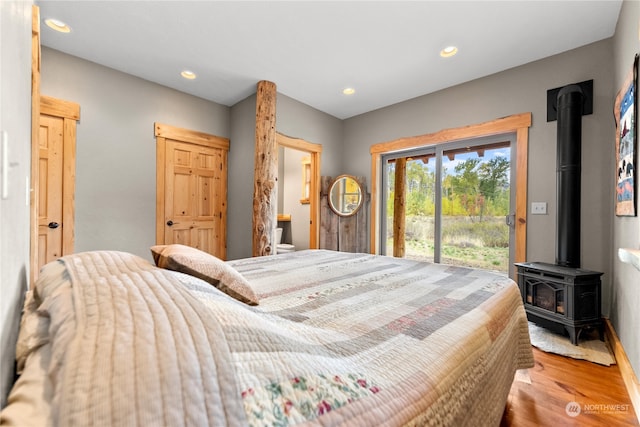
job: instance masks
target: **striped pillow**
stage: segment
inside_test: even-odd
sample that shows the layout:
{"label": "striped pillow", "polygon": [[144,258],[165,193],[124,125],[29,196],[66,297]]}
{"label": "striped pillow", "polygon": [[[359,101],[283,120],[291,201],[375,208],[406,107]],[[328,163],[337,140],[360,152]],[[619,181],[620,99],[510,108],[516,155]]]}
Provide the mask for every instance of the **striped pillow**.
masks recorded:
{"label": "striped pillow", "polygon": [[151,247],[152,255],[157,266],[163,268],[188,274],[206,281],[221,291],[242,302],[252,305],[258,305],[258,298],[248,281],[238,272],[219,258],[195,248],[178,244],[158,245]]}

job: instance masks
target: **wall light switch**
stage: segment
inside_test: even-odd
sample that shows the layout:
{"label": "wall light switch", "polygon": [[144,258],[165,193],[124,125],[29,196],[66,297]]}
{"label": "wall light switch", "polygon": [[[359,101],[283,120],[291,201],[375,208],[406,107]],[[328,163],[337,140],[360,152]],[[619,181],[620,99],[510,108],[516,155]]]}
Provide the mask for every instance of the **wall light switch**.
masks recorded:
{"label": "wall light switch", "polygon": [[547,203],[545,202],[532,202],[531,205],[531,214],[543,214],[541,215],[547,214]]}

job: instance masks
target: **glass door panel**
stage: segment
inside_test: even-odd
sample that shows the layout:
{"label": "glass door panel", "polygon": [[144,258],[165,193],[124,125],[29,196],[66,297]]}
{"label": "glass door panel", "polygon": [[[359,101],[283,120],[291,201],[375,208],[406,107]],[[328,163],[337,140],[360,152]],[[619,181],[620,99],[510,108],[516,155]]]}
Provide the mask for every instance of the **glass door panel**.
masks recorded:
{"label": "glass door panel", "polygon": [[[382,254],[393,256],[395,239],[403,239],[406,258],[493,270],[508,273],[510,262],[509,247],[513,232],[505,219],[511,212],[511,142],[484,142],[472,145],[459,142],[446,144],[382,158],[386,169],[383,182],[385,204],[382,208]],[[396,180],[403,175],[397,173],[397,165],[406,162],[404,177],[404,197],[396,198]],[[399,200],[403,207],[399,212],[404,215],[404,223],[400,226],[394,217],[394,209]],[[404,234],[397,232],[404,229]]]}
{"label": "glass door panel", "polygon": [[[406,158],[405,197],[404,201],[405,229],[405,257],[434,262],[434,256],[436,189],[436,176],[435,153],[416,155]],[[387,178],[390,185],[386,186],[387,190],[386,199],[387,204],[386,237],[385,254],[393,256],[394,240],[394,208],[396,171],[396,160],[387,160]]]}
{"label": "glass door panel", "polygon": [[501,271],[507,273],[509,266],[509,250],[510,228],[505,219],[510,212],[510,150],[509,143],[461,149],[444,150],[442,158],[442,209],[441,262],[449,264]]}

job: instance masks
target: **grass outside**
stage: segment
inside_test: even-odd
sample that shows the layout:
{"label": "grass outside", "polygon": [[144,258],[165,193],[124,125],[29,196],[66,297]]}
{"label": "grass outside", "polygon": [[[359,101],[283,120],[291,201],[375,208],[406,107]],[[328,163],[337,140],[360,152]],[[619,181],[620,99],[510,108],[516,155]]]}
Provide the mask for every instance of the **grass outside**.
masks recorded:
{"label": "grass outside", "polygon": [[[443,223],[441,263],[498,271],[507,274],[509,267],[509,230],[504,221],[504,217],[489,218],[482,222],[473,222],[464,217],[445,217]],[[406,217],[406,258],[433,262],[434,246],[434,235],[433,218],[419,217]],[[387,254],[393,254],[393,243],[392,236],[387,236]],[[387,230],[393,230],[391,225]]]}

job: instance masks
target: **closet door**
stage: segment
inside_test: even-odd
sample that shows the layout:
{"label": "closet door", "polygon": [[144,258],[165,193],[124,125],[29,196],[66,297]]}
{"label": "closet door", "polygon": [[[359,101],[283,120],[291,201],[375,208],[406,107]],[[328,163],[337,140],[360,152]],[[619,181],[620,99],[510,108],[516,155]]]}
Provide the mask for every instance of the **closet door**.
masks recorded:
{"label": "closet door", "polygon": [[63,255],[62,242],[62,232],[64,224],[62,219],[63,205],[63,126],[64,122],[62,118],[45,115],[41,115],[40,122],[39,151],[38,214],[38,269],[48,262],[53,260]]}
{"label": "closet door", "polygon": [[158,165],[157,184],[157,244],[179,243],[197,248],[223,259],[226,257],[226,216],[227,194],[227,163],[228,141],[223,138],[156,124]]}
{"label": "closet door", "polygon": [[79,105],[68,101],[42,96],[40,103],[40,112],[38,142],[38,150],[31,155],[37,156],[37,168],[32,178],[34,183],[34,191],[36,195],[37,238],[32,253],[33,265],[37,266],[34,278],[42,265],[73,252],[74,242],[74,209],[76,133],[76,123],[79,118]]}

